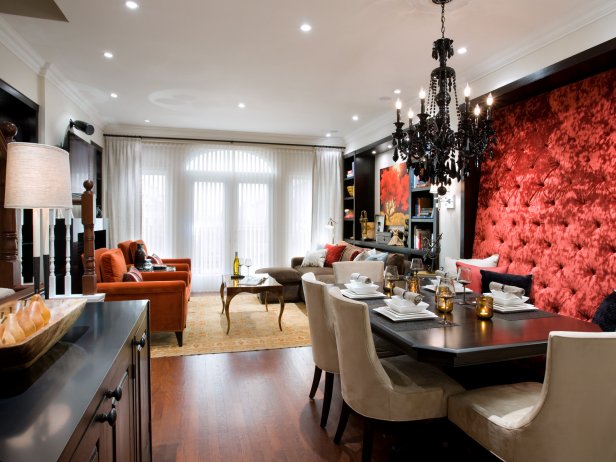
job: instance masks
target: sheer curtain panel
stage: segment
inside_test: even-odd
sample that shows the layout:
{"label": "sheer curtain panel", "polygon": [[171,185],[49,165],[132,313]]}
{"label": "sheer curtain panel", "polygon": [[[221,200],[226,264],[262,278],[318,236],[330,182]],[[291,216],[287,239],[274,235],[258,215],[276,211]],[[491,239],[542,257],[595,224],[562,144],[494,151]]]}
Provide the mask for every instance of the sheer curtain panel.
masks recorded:
{"label": "sheer curtain panel", "polygon": [[142,188],[141,140],[136,138],[112,137],[105,137],[105,152],[102,159],[103,177],[103,214],[109,218],[109,242],[111,247],[115,247],[118,242],[129,239],[137,239],[141,234]]}
{"label": "sheer curtain panel", "polygon": [[[327,243],[336,242],[342,239],[342,218],[343,214],[342,183],[342,151],[338,149],[322,148],[317,148],[314,169],[311,247],[314,249]],[[336,222],[333,230],[325,228],[330,218]]]}
{"label": "sheer curtain panel", "polygon": [[283,148],[279,147],[185,142],[144,141],[142,160],[142,237],[148,244],[148,250],[163,256],[191,256],[193,263],[193,289],[199,291],[219,289],[221,274],[230,273],[234,252],[238,251],[240,258],[250,258],[252,262],[251,272],[260,267],[288,265],[291,257],[304,254],[310,244],[312,199],[312,173],[315,156],[313,149]]}

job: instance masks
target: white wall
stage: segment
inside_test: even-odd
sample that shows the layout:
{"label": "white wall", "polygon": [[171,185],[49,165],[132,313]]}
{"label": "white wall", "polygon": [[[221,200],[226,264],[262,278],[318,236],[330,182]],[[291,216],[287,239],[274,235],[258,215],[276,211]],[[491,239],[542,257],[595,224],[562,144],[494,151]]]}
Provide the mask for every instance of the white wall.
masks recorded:
{"label": "white wall", "polygon": [[[563,36],[543,47],[535,50],[525,55],[475,78],[468,80],[475,94],[484,94],[542,69],[562,60],[614,38],[616,27],[616,11]],[[455,195],[455,209],[441,208],[439,220],[440,231],[443,235],[441,243],[441,265],[445,256],[460,257],[461,211],[460,188],[458,184],[453,184],[450,189]],[[383,138],[391,135],[393,125],[394,113],[391,111],[363,126],[346,138],[347,152],[352,152]],[[391,152],[380,155],[390,159],[391,164],[387,164],[387,160],[377,158],[375,185],[375,190],[378,191],[378,172],[380,168],[394,163],[391,159]],[[378,194],[374,200],[378,211]]]}

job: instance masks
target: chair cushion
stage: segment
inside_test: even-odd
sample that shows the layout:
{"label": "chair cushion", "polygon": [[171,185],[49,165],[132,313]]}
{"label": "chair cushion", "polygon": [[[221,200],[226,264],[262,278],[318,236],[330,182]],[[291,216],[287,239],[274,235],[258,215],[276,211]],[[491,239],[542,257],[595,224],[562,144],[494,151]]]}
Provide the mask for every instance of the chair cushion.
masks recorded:
{"label": "chair cushion", "polygon": [[[461,261],[456,261],[456,268],[466,267],[471,269],[471,281],[467,288],[471,289],[474,293],[480,293],[489,292],[489,290],[483,290],[482,277],[481,270],[485,268],[483,267],[465,263]],[[498,267],[490,267],[489,271],[496,273],[506,273],[508,269],[509,265]]]}
{"label": "chair cushion", "polygon": [[135,267],[133,266],[132,265],[128,272],[123,274],[122,282],[143,282],[143,278],[140,271]]}
{"label": "chair cushion", "polygon": [[122,251],[119,249],[110,249],[100,256],[101,266],[102,282],[122,282],[124,275],[128,270]]}
{"label": "chair cushion", "polygon": [[327,267],[332,267],[333,262],[338,262],[341,258],[343,253],[347,246],[345,245],[334,245],[326,244],[327,253],[326,254],[324,266]]}
{"label": "chair cushion", "polygon": [[616,291],[611,293],[602,301],[593,318],[593,323],[599,325],[603,331],[616,331]]}
{"label": "chair cushion", "polygon": [[489,292],[489,286],[490,282],[496,282],[517,287],[523,288],[526,296],[531,296],[532,285],[533,279],[532,274],[526,275],[504,274],[499,274],[493,271],[493,267],[489,270],[480,269],[481,277],[481,287],[482,293]]}
{"label": "chair cushion", "polygon": [[514,433],[520,426],[524,418],[539,402],[542,388],[542,384],[533,382],[523,382],[521,383],[481,388],[450,396],[448,402],[448,418],[462,430],[489,450],[495,453],[504,460],[514,460],[513,453],[515,437]]}

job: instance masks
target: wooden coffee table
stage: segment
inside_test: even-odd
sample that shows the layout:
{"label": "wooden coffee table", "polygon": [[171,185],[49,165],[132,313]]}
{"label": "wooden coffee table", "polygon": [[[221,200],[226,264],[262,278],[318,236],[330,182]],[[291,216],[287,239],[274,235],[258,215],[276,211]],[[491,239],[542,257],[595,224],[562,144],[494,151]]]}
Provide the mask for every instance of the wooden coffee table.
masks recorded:
{"label": "wooden coffee table", "polygon": [[[268,311],[267,296],[269,292],[277,295],[280,305],[280,311],[278,321],[280,330],[282,331],[281,321],[284,309],[283,286],[277,282],[273,277],[266,276],[262,282],[256,285],[252,285],[242,284],[243,279],[232,279],[230,275],[223,275],[220,289],[220,293],[222,305],[222,310],[225,314],[228,322],[227,334],[229,334],[230,328],[229,306],[232,299],[238,294],[244,292],[257,294],[264,293],[266,311]],[[261,277],[261,275],[257,274],[255,276]]]}

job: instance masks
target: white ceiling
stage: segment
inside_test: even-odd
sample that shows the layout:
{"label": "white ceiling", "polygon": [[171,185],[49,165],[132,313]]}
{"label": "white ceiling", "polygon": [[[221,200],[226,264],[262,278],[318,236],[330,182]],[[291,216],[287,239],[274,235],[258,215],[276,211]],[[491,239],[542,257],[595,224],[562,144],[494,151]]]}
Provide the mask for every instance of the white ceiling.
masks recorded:
{"label": "white ceiling", "polygon": [[[109,124],[146,125],[143,120],[150,119],[150,126],[299,135],[321,137],[328,131],[341,138],[390,110],[393,118],[394,88],[401,88],[404,103],[414,102],[418,88],[427,83],[430,70],[437,64],[431,57],[432,41],[440,36],[440,7],[427,0],[181,0],[137,0],[141,8],[129,11],[122,0],[89,1],[77,0],[55,0],[69,23],[3,14],[3,18],[45,60],[61,71],[84,100],[94,106],[102,120]],[[614,0],[455,0],[446,6],[447,36],[454,39],[454,47],[467,46],[468,54],[454,56],[450,63],[457,70],[460,93],[465,82],[473,80],[527,51],[533,50],[615,9]],[[309,22],[313,28],[307,35],[298,29],[303,22]],[[116,55],[110,61],[102,56],[107,49]],[[352,114],[359,115],[359,122],[351,121]],[[246,109],[238,109],[238,102],[246,103]],[[112,100],[111,91],[120,96]]]}

